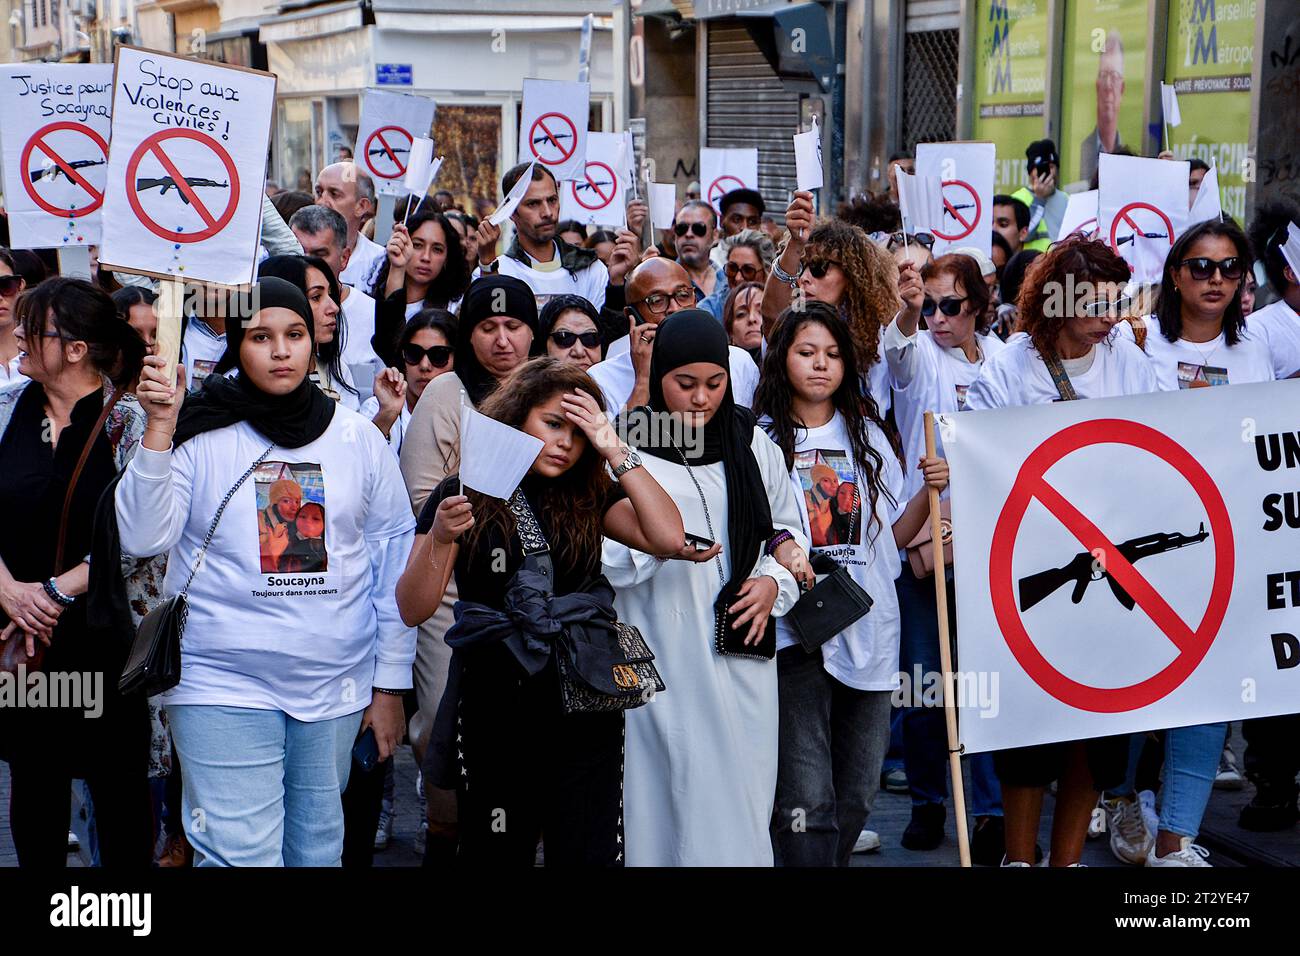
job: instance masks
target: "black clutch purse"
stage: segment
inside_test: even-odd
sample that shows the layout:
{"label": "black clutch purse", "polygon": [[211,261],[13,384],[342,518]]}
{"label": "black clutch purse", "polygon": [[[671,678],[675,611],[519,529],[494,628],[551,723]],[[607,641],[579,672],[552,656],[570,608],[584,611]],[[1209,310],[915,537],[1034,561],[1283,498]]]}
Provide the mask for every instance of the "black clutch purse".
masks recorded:
{"label": "black clutch purse", "polygon": [[181,675],[181,642],[188,614],[188,590],[203,560],[224,510],[237,491],[275,447],[272,443],[237,481],[224,497],[213,518],[184,585],[180,592],[153,609],[141,621],[118,683],[119,692],[123,694],[143,693],[148,696],[155,696],[173,688],[179,683]]}
{"label": "black clutch purse", "polygon": [[818,554],[811,558],[812,569],[821,577],[813,588],[804,593],[787,614],[786,618],[803,648],[810,654],[818,650],[824,643],[850,626],[868,613],[873,603],[868,593],[858,585],[848,570],[827,556]]}
{"label": "black clutch purse", "polygon": [[743,657],[761,660],[773,660],[776,654],[776,641],[775,618],[770,615],[763,634],[756,644],[745,646],[744,641],[749,631],[748,623],[737,630],[731,626],[738,615],[732,612],[730,606],[719,605],[715,610],[715,650],[721,655]]}

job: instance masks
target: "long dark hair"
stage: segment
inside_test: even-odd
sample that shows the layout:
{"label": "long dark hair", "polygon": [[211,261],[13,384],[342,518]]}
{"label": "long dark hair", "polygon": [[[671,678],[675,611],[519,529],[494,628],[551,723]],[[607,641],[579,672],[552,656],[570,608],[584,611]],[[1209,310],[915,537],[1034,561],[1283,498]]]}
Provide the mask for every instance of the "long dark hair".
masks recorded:
{"label": "long dark hair", "polygon": [[454,349],[457,336],[457,319],[453,314],[443,309],[433,308],[426,308],[414,315],[403,328],[398,341],[397,347],[399,354],[404,347],[410,343],[418,332],[427,329],[435,330],[442,334],[449,345]]}
{"label": "long dark hair", "polygon": [[119,387],[128,386],[139,375],[146,350],[145,343],[130,325],[118,319],[116,308],[110,296],[99,287],[83,280],[54,276],[22,294],[17,302],[16,317],[28,342],[37,343],[46,330],[48,316],[51,331],[57,331],[64,341],[84,341],[88,347],[88,356],[93,367]]}
{"label": "long dark hair", "polygon": [[1222,328],[1226,344],[1230,347],[1239,344],[1241,332],[1246,328],[1246,320],[1242,313],[1241,295],[1245,282],[1245,274],[1252,269],[1254,260],[1252,247],[1246,235],[1234,221],[1213,219],[1200,223],[1185,231],[1172,246],[1166,260],[1155,311],[1160,323],[1161,333],[1171,342],[1177,342],[1182,332],[1181,295],[1174,282],[1174,274],[1192,246],[1201,239],[1207,237],[1225,237],[1234,244],[1243,268],[1243,276],[1236,281],[1236,289],[1222,317]]}
{"label": "long dark hair", "polygon": [[843,366],[843,380],[831,397],[832,405],[843,417],[854,465],[865,478],[870,516],[867,528],[874,528],[878,523],[876,505],[882,492],[891,504],[898,504],[882,482],[884,457],[869,442],[868,424],[875,424],[890,443],[892,452],[901,460],[898,436],[882,417],[874,399],[861,385],[862,374],[850,329],[832,306],[814,301],[806,303],[803,312],[788,307],[780,316],[769,344],[754,402],[754,413],[769,420],[764,424],[769,435],[782,451],[787,468],[793,468],[795,450],[802,432],[806,434],[806,425],[795,418],[793,410],[794,391],[787,369],[787,358],[799,331],[809,324],[819,324],[829,331],[836,343]]}
{"label": "long dark hair", "polygon": [[334,338],[331,342],[316,345],[315,352],[318,364],[327,367],[331,379],[337,386],[359,396],[359,391],[344,379],[342,355],[347,333],[346,322],[341,303],[341,290],[337,279],[328,263],[318,257],[306,255],[276,255],[262,262],[258,270],[259,278],[263,276],[274,276],[293,283],[306,297],[308,285],[306,271],[308,267],[318,269],[326,279],[329,294],[339,308]]}
{"label": "long dark hair", "polygon": [[[470,271],[467,264],[459,235],[443,213],[423,207],[410,217],[406,224],[411,237],[427,222],[437,223],[445,236],[446,256],[442,269],[429,285],[424,300],[425,307],[447,308],[453,302],[462,297],[469,282]],[[378,301],[383,301],[385,289],[390,270],[390,262],[385,254],[370,294]]]}
{"label": "long dark hair", "polygon": [[[588,442],[578,461],[559,479],[546,481],[539,501],[533,502],[544,525],[553,535],[548,543],[557,563],[577,570],[599,553],[603,531],[603,505],[611,482],[596,449]],[[517,429],[522,428],[532,410],[556,395],[580,390],[592,396],[603,412],[606,405],[600,388],[583,370],[550,357],[540,357],[520,365],[478,408],[481,413]],[[465,488],[476,520],[466,545],[472,550],[491,527],[508,541],[515,532],[515,521],[505,502]]]}

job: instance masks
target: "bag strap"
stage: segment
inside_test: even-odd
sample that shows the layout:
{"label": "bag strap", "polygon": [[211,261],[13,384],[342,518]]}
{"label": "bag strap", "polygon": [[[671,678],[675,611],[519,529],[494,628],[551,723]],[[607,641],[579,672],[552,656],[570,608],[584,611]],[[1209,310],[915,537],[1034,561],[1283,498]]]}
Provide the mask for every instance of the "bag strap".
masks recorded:
{"label": "bag strap", "polygon": [[[713,528],[705,494],[685,456],[681,449],[674,446],[683,465],[696,489],[705,514],[706,524],[711,538],[716,542],[716,534]],[[724,574],[719,553],[714,560],[722,589],[726,588],[727,580]]]}
{"label": "bag strap", "polygon": [[1079,399],[1060,359],[1054,355],[1045,358],[1045,363],[1060,396],[1063,401],[1073,401]]}
{"label": "bag strap", "polygon": [[276,445],[272,443],[265,450],[241,476],[223,498],[211,522],[202,544],[196,556],[188,577],[180,593],[186,596],[192,582],[195,577],[213,537],[223,513],[230,501],[241,486],[263,462]]}
{"label": "bag strap", "polygon": [[55,575],[60,574],[67,570],[63,563],[66,541],[67,528],[73,496],[78,482],[97,438],[113,409],[126,391],[125,387],[117,387],[112,393],[108,401],[103,407],[83,447],[70,478],[63,503],[58,534],[54,568]]}
{"label": "bag strap", "polygon": [[517,488],[509,500],[508,506],[516,521],[516,530],[526,561],[531,558],[533,564],[546,579],[553,589],[555,581],[554,566],[545,536],[521,488]]}

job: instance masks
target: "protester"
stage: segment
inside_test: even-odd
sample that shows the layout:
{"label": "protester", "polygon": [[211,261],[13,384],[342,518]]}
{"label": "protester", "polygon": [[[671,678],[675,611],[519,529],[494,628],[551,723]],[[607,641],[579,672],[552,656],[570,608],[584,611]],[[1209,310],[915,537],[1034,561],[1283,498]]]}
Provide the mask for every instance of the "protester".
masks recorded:
{"label": "protester", "polygon": [[477,232],[479,221],[475,217],[456,209],[443,210],[443,214],[459,238],[466,265],[466,271],[467,277],[476,268],[478,259]]}
{"label": "protester", "polygon": [[715,243],[717,218],[712,207],[702,200],[689,200],[677,213],[673,227],[678,262],[685,268],[692,282],[706,300],[720,289],[725,289],[726,281],[722,268],[711,261],[710,253]]}
{"label": "protester", "polygon": [[1283,255],[1282,247],[1287,243],[1289,224],[1300,230],[1300,208],[1283,202],[1261,207],[1257,212],[1251,230],[1252,245],[1262,263],[1269,287],[1276,299],[1271,304],[1254,310],[1250,315],[1249,328],[1268,343],[1273,359],[1276,379],[1289,378],[1300,372],[1300,270]]}
{"label": "protester", "polygon": [[761,303],[764,287],[758,282],[745,282],[736,286],[727,297],[722,316],[723,322],[730,344],[749,353],[756,363],[762,360],[763,343]]}
{"label": "protester", "polygon": [[1205,160],[1198,157],[1192,157],[1189,161],[1189,206],[1194,203],[1205,175],[1209,172],[1210,166]]}
{"label": "protester", "polygon": [[[869,614],[809,654],[784,620],[777,623],[777,666],[780,707],[779,767],[772,837],[778,864],[789,866],[846,866],[875,798],[889,736],[891,699],[899,674],[899,609],[892,590],[900,569],[899,550],[913,539],[929,516],[929,496],[924,486],[908,500],[896,446],[874,400],[861,392],[852,336],[832,306],[812,301],[803,312],[787,310],[781,317],[764,365],[754,410],[782,452],[801,511],[802,529],[815,554],[830,554],[875,601]],[[942,491],[947,482],[947,464],[937,458],[919,462],[926,485]],[[814,576],[802,554],[786,566],[809,588]],[[832,497],[826,497],[815,476],[827,469],[836,486]],[[846,521],[820,520],[822,510],[830,518],[833,504]]]}
{"label": "protester", "polygon": [[1031,215],[1029,205],[1017,198],[1004,194],[998,194],[993,197],[993,230],[1003,237],[1009,247],[1012,256],[1019,252],[1028,238]]}
{"label": "protester", "polygon": [[321,170],[315,184],[316,203],[334,210],[344,217],[348,231],[347,247],[348,257],[345,269],[339,276],[340,283],[365,290],[373,288],[375,276],[386,258],[385,248],[360,234],[361,225],[374,218],[376,212],[374,183],[354,162],[336,162]]}
{"label": "protester", "polygon": [[[119,695],[115,677],[122,672],[127,648],[116,634],[110,639],[89,608],[90,563],[95,508],[106,487],[127,464],[145,429],[144,415],[128,391],[139,370],[146,347],[130,326],[118,320],[110,296],[85,281],[56,277],[25,293],[17,302],[18,371],[29,380],[0,393],[0,503],[6,529],[0,537],[0,606],[6,623],[0,630],[0,654],[26,669],[97,681],[80,703],[57,696],[36,707],[0,706],[0,757],[10,764],[9,824],[20,867],[46,869],[67,864],[71,780],[85,779],[93,799],[100,860],[106,868],[145,868],[152,860],[149,766],[150,724],[144,697]],[[104,567],[122,585],[122,566],[111,562]]]}
{"label": "protester", "polygon": [[[605,573],[616,590],[618,616],[655,642],[656,663],[668,691],[627,715],[625,820],[628,865],[772,865],[769,835],[777,775],[778,697],[769,618],[783,615],[795,601],[798,588],[792,575],[766,552],[766,544],[777,531],[786,531],[807,551],[793,489],[780,451],[732,396],[727,339],[719,322],[703,310],[686,309],[664,318],[654,338],[649,406],[629,413],[623,428],[645,457],[645,467],[671,497],[691,534],[711,540],[699,563],[664,561],[607,538],[603,552]],[[719,654],[717,640],[736,653]],[[724,634],[730,620],[734,637]]]}
{"label": "protester", "polygon": [[586,227],[574,220],[564,220],[557,224],[556,231],[556,238],[576,247],[583,247],[587,236]]}
{"label": "protester", "polygon": [[[1073,237],[1059,243],[1032,264],[1018,300],[1020,327],[1026,334],[1010,340],[1005,348],[988,358],[965,398],[968,409],[985,409],[1153,392],[1159,387],[1149,360],[1134,343],[1111,334],[1122,313],[1130,273],[1127,264],[1102,242]],[[1093,811],[1102,790],[1117,786],[1124,776],[1128,747],[1128,737],[1112,736],[1015,748],[994,753],[994,762],[1002,788],[1006,847],[1005,866],[1032,866],[1044,791],[1053,780],[1058,781],[1050,854],[1051,866],[1078,865]],[[1066,300],[1067,309],[1058,308],[1067,275],[1073,288],[1082,290],[1077,302]]]}
{"label": "protester", "polygon": [[[723,237],[728,237],[745,230],[761,230],[765,205],[761,195],[756,189],[738,188],[725,193],[719,201],[720,221]],[[715,246],[711,254],[711,260],[715,266],[721,268],[726,262],[720,247]]]}
{"label": "protester", "polygon": [[719,276],[724,280],[717,285],[713,293],[700,300],[699,307],[709,311],[721,320],[730,289],[742,283],[756,282],[763,285],[776,257],[776,248],[763,232],[756,230],[744,230],[722,240],[723,267]]}
{"label": "protester", "polygon": [[1068,202],[1068,195],[1058,188],[1059,156],[1054,142],[1048,138],[1031,143],[1026,149],[1028,186],[1019,188],[1012,196],[1030,209],[1027,237],[1023,244],[1025,248],[1045,251],[1054,237],[1058,235]]}
{"label": "protester", "polygon": [[[649,401],[652,389],[650,370],[654,339],[659,325],[666,316],[695,306],[696,292],[685,269],[679,264],[655,255],[637,266],[627,280],[625,313],[630,334],[610,344],[605,360],[589,369],[591,376],[602,389],[607,408],[618,412],[645,404]],[[759,379],[758,369],[751,357],[740,348],[730,349],[730,376],[733,393],[738,404],[749,407]]]}
{"label": "protester", "polygon": [[[187,586],[189,610],[185,633],[185,667],[180,684],[165,697],[170,724],[183,765],[185,818],[200,807],[206,826],[191,831],[198,866],[339,865],[344,824],[339,794],[346,784],[351,748],[360,730],[373,729],[381,760],[398,744],[405,729],[399,693],[410,685],[413,635],[399,620],[393,590],[410,548],[412,523],[393,456],[370,423],[326,398],[307,378],[314,351],[313,312],[301,290],[284,279],[266,275],[251,290],[257,310],[247,322],[231,323],[228,333],[240,375],[213,379],[181,405],[179,388],[168,387],[157,357],[148,358],[138,394],[149,419],[142,445],[116,490],[116,516],[124,554],[170,553],[166,590],[170,595]],[[297,490],[299,499],[325,513],[317,543],[328,550],[328,563],[319,567],[338,587],[274,594],[302,580],[266,577],[268,569],[279,570],[276,556],[296,553],[310,531],[301,521],[262,532],[258,549],[249,548],[263,502],[280,484]],[[223,500],[230,504],[193,576],[190,567]]]}
{"label": "protester", "polygon": [[19,369],[21,354],[16,337],[17,322],[16,307],[19,296],[26,287],[26,281],[17,271],[14,258],[9,249],[0,246],[0,393],[9,388],[25,384],[29,380]]}
{"label": "protester", "polygon": [[994,280],[992,287],[994,291],[998,291],[1001,278],[1004,269],[1012,254],[1010,246],[1002,234],[994,230],[990,235],[991,244],[989,257],[994,267]]}
{"label": "protester", "polygon": [[360,408],[361,415],[370,419],[386,438],[394,454],[399,456],[412,413],[426,387],[438,376],[454,370],[454,343],[456,336],[456,319],[450,313],[439,309],[425,309],[408,321],[399,338],[397,349],[402,361],[403,372],[388,368],[376,381],[376,391]]}
{"label": "protester", "polygon": [[599,324],[599,314],[592,304],[579,296],[566,294],[552,298],[541,310],[538,321],[538,338],[546,343],[546,354],[567,364],[572,364],[585,371],[601,361],[604,352]]}
{"label": "protester", "polygon": [[608,230],[601,229],[592,233],[583,243],[583,247],[594,251],[600,261],[608,265],[617,240],[615,233]]}
{"label": "protester", "polygon": [[158,321],[154,306],[157,297],[151,290],[137,286],[130,286],[119,290],[111,295],[116,314],[132,328],[144,343],[147,355],[157,354],[157,327]]}
{"label": "protester", "polygon": [[1241,304],[1243,318],[1249,318],[1254,310],[1258,285],[1254,271],[1252,270],[1245,275],[1242,287]]}

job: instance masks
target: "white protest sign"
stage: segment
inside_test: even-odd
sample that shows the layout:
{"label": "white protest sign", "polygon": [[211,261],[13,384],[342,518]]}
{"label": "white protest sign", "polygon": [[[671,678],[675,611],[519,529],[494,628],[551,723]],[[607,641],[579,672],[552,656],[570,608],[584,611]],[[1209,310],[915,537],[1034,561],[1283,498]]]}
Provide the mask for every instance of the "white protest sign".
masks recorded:
{"label": "white protest sign", "polygon": [[1217,165],[1212,159],[1210,169],[1205,172],[1188,214],[1187,224],[1189,228],[1202,222],[1221,219],[1222,211],[1217,172]]}
{"label": "white protest sign", "polygon": [[586,161],[590,91],[589,83],[525,79],[523,85],[523,100],[520,125],[518,162],[540,162],[548,167],[558,180],[574,179],[581,175]]}
{"label": "white protest sign", "polygon": [[416,95],[366,89],[362,95],[361,113],[354,153],[354,158],[361,170],[372,178],[377,194],[399,196],[405,194],[404,180],[410,161],[410,152],[416,139],[430,136],[437,104],[431,99]]}
{"label": "white protest sign", "polygon": [[1292,382],[1269,382],[945,415],[939,423],[951,468],[957,610],[961,741],[970,752],[1292,713],[1300,699],[1300,569],[1295,547],[1300,511],[1296,469],[1300,468]]}
{"label": "white protest sign", "polygon": [[1187,222],[1189,163],[1101,153],[1099,157],[1099,236],[1130,264],[1135,282],[1161,282],[1164,263],[1170,248],[1184,229]]}
{"label": "white protest sign", "polygon": [[896,172],[898,185],[900,216],[906,233],[913,234],[920,232],[934,233],[935,222],[941,222],[944,214],[942,182],[938,175],[922,176],[918,174],[910,174],[899,168]]}
{"label": "white protest sign", "polygon": [[931,221],[929,230],[936,238],[932,252],[937,256],[957,247],[972,246],[991,256],[993,212],[995,145],[989,142],[918,143],[916,150],[916,174],[922,177],[937,177],[941,180],[942,210],[937,221]]}
{"label": "white protest sign", "polygon": [[700,181],[703,197],[721,216],[721,198],[733,190],[744,188],[758,190],[758,152],[756,147],[742,148],[717,148],[705,147],[700,149],[699,156]]}
{"label": "white protest sign", "polygon": [[655,228],[665,230],[672,227],[675,216],[676,186],[672,183],[663,184],[651,182],[647,182],[648,200],[651,220]]}
{"label": "white protest sign", "polygon": [[1084,192],[1071,194],[1064,214],[1059,232],[1053,241],[1058,241],[1076,232],[1087,237],[1093,237],[1097,232],[1099,190],[1091,190]]}
{"label": "white protest sign", "polygon": [[100,255],[100,267],[221,284],[242,284],[252,281],[259,247],[268,147],[277,80],[272,74],[128,47],[117,48],[112,127]]}
{"label": "white protest sign", "polygon": [[3,131],[3,188],[12,247],[41,248],[99,244],[101,235],[101,211],[107,177],[113,67],[108,64],[62,64],[26,63],[0,66],[0,127]]}
{"label": "white protest sign", "polygon": [[465,486],[486,495],[505,500],[509,499],[546,445],[542,440],[482,414],[467,404],[461,407],[460,456],[459,477]]}
{"label": "white protest sign", "polygon": [[822,188],[824,183],[821,142],[821,132],[814,115],[811,130],[793,135],[793,140],[796,163],[796,189],[803,191],[809,191]]}
{"label": "white protest sign", "polygon": [[489,221],[492,225],[499,226],[509,218],[522,200],[532,181],[532,176],[535,163],[530,163],[505,197],[500,206],[489,216]]}
{"label": "white protest sign", "polygon": [[622,155],[627,147],[623,134],[591,132],[588,139],[585,171],[576,179],[561,183],[560,220],[574,220],[585,225],[590,224],[621,228],[625,225],[627,173]]}

